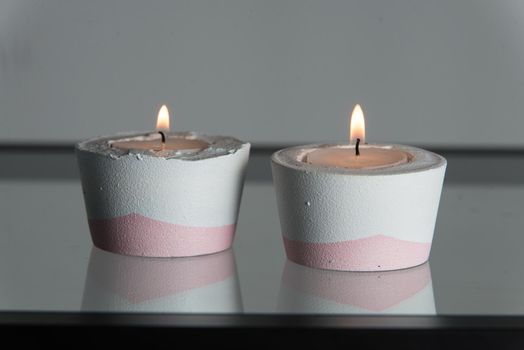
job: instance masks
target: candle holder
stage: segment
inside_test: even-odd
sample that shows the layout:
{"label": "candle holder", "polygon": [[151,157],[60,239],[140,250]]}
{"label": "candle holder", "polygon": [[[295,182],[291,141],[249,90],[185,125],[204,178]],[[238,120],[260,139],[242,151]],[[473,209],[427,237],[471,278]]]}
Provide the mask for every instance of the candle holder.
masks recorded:
{"label": "candle holder", "polygon": [[[158,257],[176,257],[208,254],[226,250],[232,245],[249,154],[250,144],[230,137],[208,136],[192,132],[184,133],[166,133],[161,142],[159,133],[145,134],[123,134],[92,139],[77,144],[76,150],[90,231],[94,245],[104,250],[126,255]],[[172,143],[203,147],[202,149],[180,150],[166,148],[166,136],[168,146]],[[134,149],[139,143],[149,145],[160,147],[149,149]]]}
{"label": "candle holder", "polygon": [[235,313],[242,312],[242,305],[234,255],[231,249],[216,254],[194,257],[166,259],[145,257],[127,256],[112,254],[94,247],[90,256],[82,303],[82,310],[93,312],[168,312]]}
{"label": "candle holder", "polygon": [[282,233],[287,257],[294,262],[312,267],[335,270],[368,271],[395,270],[419,265],[427,261],[429,257],[446,165],[446,160],[439,155],[414,147],[395,145],[373,145],[374,150],[386,150],[406,155],[406,161],[386,167],[358,168],[332,167],[307,163],[308,155],[325,149],[342,150],[351,146],[340,144],[336,145],[313,145],[293,147],[275,152],[272,157],[272,168]]}
{"label": "candle holder", "polygon": [[334,271],[315,269],[303,266],[287,261],[282,276],[278,302],[278,311],[285,313],[318,314],[386,314],[435,315],[436,311],[429,262],[416,267],[396,271],[374,272],[358,272]]}

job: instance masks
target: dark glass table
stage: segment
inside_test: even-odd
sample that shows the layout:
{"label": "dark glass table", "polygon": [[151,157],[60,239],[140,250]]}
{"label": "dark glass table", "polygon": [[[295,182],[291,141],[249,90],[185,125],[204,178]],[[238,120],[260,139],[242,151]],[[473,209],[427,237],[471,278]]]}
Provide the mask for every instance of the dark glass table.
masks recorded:
{"label": "dark glass table", "polygon": [[[100,332],[115,327],[122,331],[139,329],[152,331],[191,332],[207,330],[218,336],[241,330],[244,334],[270,331],[289,340],[329,335],[330,339],[348,340],[332,334],[352,334],[354,339],[367,339],[368,335],[376,342],[402,341],[406,345],[433,337],[455,343],[476,341],[483,345],[493,342],[520,343],[524,319],[524,150],[436,150],[448,159],[448,169],[441,201],[430,262],[416,268],[390,272],[364,273],[340,272],[311,269],[287,261],[283,249],[268,156],[277,148],[254,147],[250,161],[233,249],[219,254],[192,258],[158,259],[121,256],[102,251],[91,245],[75,157],[71,146],[0,146],[0,326],[10,329],[47,329],[47,335],[64,326],[79,332],[87,327],[96,327]],[[384,337],[373,337],[380,330]]]}

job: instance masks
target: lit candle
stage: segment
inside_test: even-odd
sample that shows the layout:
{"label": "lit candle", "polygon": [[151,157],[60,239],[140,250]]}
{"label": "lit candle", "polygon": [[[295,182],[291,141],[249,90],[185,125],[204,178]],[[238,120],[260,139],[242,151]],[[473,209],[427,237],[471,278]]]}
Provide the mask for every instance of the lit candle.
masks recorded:
{"label": "lit candle", "polygon": [[77,144],[76,148],[89,226],[94,245],[105,250],[126,255],[161,257],[190,256],[209,254],[227,249],[231,246],[235,231],[245,172],[249,156],[250,144],[231,137],[207,135],[195,132],[169,132],[169,115],[165,105],[159,111],[156,132],[128,133],[95,138]]}
{"label": "lit candle", "polygon": [[361,108],[357,105],[352,113],[350,135],[350,143],[302,145],[281,150],[272,155],[272,167],[280,220],[286,252],[289,259],[300,264],[323,269],[361,271],[376,271],[400,269],[423,264],[429,256],[446,165],[446,160],[441,156],[416,147],[390,144],[365,144],[365,124]]}
{"label": "lit candle", "polygon": [[114,147],[126,150],[146,150],[175,151],[194,152],[199,151],[209,146],[209,143],[199,139],[194,138],[190,138],[186,135],[169,134],[170,126],[170,118],[167,106],[163,105],[158,112],[156,128],[157,132],[111,141],[109,144]]}
{"label": "lit candle", "polygon": [[339,167],[353,169],[375,169],[385,167],[389,167],[401,164],[407,163],[409,159],[409,154],[404,151],[392,148],[388,146],[370,145],[365,145],[365,123],[363,111],[358,103],[354,108],[350,119],[349,138],[350,144],[333,147],[321,148],[308,153],[306,161],[311,164],[328,167]]}

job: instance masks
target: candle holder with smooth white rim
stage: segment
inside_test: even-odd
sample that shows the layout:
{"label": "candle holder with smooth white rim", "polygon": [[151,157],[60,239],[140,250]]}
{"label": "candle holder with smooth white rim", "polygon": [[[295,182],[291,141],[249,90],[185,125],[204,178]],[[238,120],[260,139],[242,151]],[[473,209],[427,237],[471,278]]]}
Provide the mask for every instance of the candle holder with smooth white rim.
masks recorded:
{"label": "candle holder with smooth white rim", "polygon": [[419,265],[428,260],[430,252],[446,165],[446,160],[441,156],[415,147],[396,145],[377,145],[369,146],[408,153],[408,162],[385,167],[366,169],[355,169],[314,165],[306,162],[308,153],[324,148],[340,148],[346,145],[322,145],[318,144],[288,148],[274,153],[272,157],[272,168],[280,220],[286,253],[289,259],[300,264],[323,269],[359,271],[375,271],[400,269]]}
{"label": "candle holder with smooth white rim", "polygon": [[200,140],[207,147],[200,149],[129,149],[112,146],[117,142],[134,142],[153,137],[159,139],[160,135],[126,134],[97,138],[78,143],[76,149],[89,225],[94,245],[105,250],[126,255],[161,257],[176,257],[208,254],[226,250],[232,245],[249,154],[250,144],[230,137],[210,136],[194,133],[168,133],[168,139]]}
{"label": "candle holder with smooth white rim", "polygon": [[382,314],[435,315],[436,311],[429,263],[407,269],[392,271],[370,272],[355,272],[324,270],[311,268],[293,263],[288,260],[283,271],[278,301],[278,311],[286,313],[315,314]]}
{"label": "candle holder with smooth white rim", "polygon": [[243,311],[234,255],[231,249],[216,254],[194,257],[175,258],[169,259],[116,255],[94,247],[91,252],[82,301],[82,310],[94,312],[163,312],[238,313]]}

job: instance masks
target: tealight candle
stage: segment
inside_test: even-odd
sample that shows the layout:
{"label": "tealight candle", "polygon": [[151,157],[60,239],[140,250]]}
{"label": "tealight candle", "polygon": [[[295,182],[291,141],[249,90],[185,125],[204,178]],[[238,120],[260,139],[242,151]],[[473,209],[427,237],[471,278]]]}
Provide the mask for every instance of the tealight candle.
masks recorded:
{"label": "tealight candle", "polygon": [[336,167],[352,169],[374,169],[393,166],[403,164],[409,162],[409,153],[389,147],[371,146],[360,146],[365,140],[365,122],[362,108],[357,104],[352,112],[349,140],[351,145],[345,145],[334,147],[319,148],[307,154],[306,161],[311,164],[328,167]]}
{"label": "tealight candle", "polygon": [[89,225],[94,245],[105,250],[126,255],[165,257],[202,255],[225,250],[231,246],[234,235],[246,168],[249,155],[250,144],[231,137],[211,136],[193,132],[169,133],[169,113],[165,106],[160,109],[157,121],[157,131],[146,133],[131,133],[95,138],[77,144],[76,148]]}
{"label": "tealight candle", "polygon": [[192,139],[178,135],[165,134],[170,128],[170,121],[167,106],[163,105],[159,111],[157,119],[157,132],[153,133],[115,140],[109,141],[109,146],[126,150],[148,150],[171,151],[179,151],[187,153],[192,153],[200,151],[208,147],[209,143],[199,139]]}
{"label": "tealight candle", "polygon": [[447,160],[436,154],[416,147],[388,144],[365,144],[365,129],[364,118],[361,108],[357,105],[353,111],[349,136],[350,144],[318,144],[293,147],[276,152],[272,157],[272,167],[282,232],[288,259],[312,267],[339,270],[366,271],[393,270],[419,265],[428,261]]}

